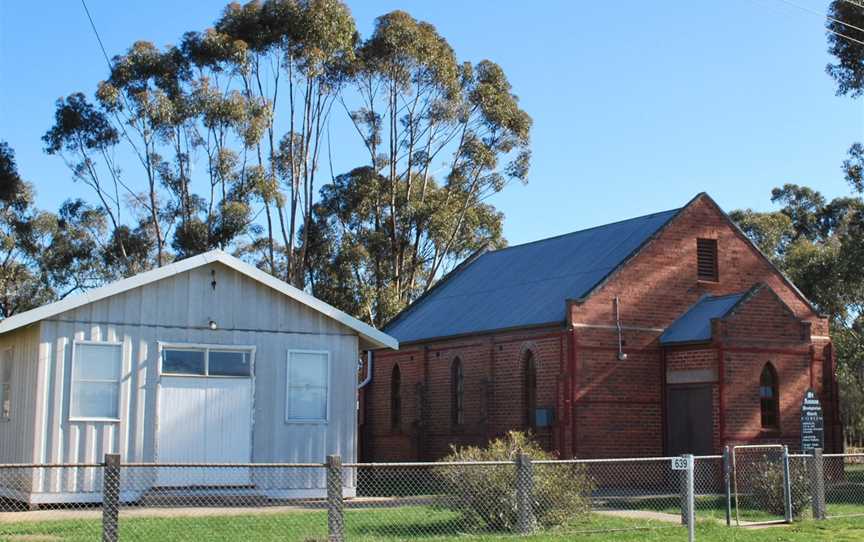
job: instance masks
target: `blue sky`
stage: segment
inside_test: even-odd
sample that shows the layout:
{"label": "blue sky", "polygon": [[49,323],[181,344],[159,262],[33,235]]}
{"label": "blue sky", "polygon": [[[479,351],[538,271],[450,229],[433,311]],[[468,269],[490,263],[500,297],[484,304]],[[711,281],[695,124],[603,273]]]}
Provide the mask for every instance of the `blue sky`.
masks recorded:
{"label": "blue sky", "polygon": [[[839,167],[851,142],[864,139],[864,101],[835,96],[833,82],[824,72],[828,57],[822,19],[777,0],[746,0],[579,2],[501,2],[349,0],[362,36],[369,36],[376,16],[399,8],[435,25],[463,61],[490,58],[504,67],[523,106],[535,120],[532,136],[533,164],[528,186],[513,185],[491,200],[506,214],[505,235],[514,244],[628,217],[680,206],[699,191],[708,191],[726,210],[742,207],[768,209],[770,188],[787,182],[811,185],[830,197],[849,194]],[[106,76],[106,65],[78,0],[45,2],[0,2],[0,136],[15,148],[21,173],[37,186],[39,206],[51,209],[70,196],[92,197],[83,185],[75,185],[61,159],[43,154],[40,137],[51,125],[55,99],[79,90],[91,95],[98,81]],[[208,28],[222,10],[226,0],[182,2],[164,0],[130,1],[88,0],[88,4],[110,55],[121,53],[136,39],[175,44],[184,31]],[[330,124],[336,169],[344,171],[363,161],[356,136],[343,117]],[[828,1],[796,0],[799,4],[824,12]]]}

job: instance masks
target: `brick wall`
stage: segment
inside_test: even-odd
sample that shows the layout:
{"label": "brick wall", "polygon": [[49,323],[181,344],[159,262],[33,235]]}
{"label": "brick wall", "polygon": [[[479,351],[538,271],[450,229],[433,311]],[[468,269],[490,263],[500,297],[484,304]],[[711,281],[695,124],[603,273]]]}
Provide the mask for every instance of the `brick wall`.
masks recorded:
{"label": "brick wall", "polygon": [[[721,430],[725,422],[725,438],[737,441],[797,440],[797,410],[805,389],[812,383],[822,395],[828,421],[831,397],[822,388],[827,333],[827,320],[818,317],[782,277],[730,226],[718,208],[708,198],[698,198],[630,261],[606,280],[586,301],[560,300],[567,320],[559,326],[498,332],[410,345],[395,353],[377,352],[372,383],[365,389],[364,460],[436,459],[446,454],[450,445],[481,444],[511,429],[525,429],[524,362],[526,352],[532,351],[537,364],[537,407],[555,407],[556,424],[538,435],[543,444],[563,456],[600,457],[661,455],[664,451],[664,351],[657,340],[662,331],[706,293],[717,295],[747,291],[757,284],[767,285],[730,318],[713,344],[666,350],[666,370],[719,370],[718,347],[724,344],[724,380],[713,385],[713,436],[716,450],[722,446]],[[759,430],[759,373],[768,360],[779,370],[781,390],[781,434],[768,434]],[[696,238],[718,239],[719,282],[698,281],[696,275]],[[450,366],[457,357],[463,362],[465,387],[465,421],[460,427],[451,422]],[[398,362],[402,381],[402,421],[397,429],[390,427],[390,374]],[[619,297],[623,347],[628,359],[618,360],[618,337],[613,300]],[[810,344],[818,345],[811,356]]]}
{"label": "brick wall", "polygon": [[[383,461],[409,459],[437,459],[447,454],[451,445],[481,445],[511,429],[526,430],[525,390],[524,386],[525,358],[529,351],[533,354],[537,373],[537,407],[555,409],[556,416],[560,414],[559,395],[559,381],[561,373],[563,333],[559,327],[528,331],[524,330],[464,339],[436,341],[394,352],[377,352],[372,383],[363,392],[368,395],[363,432],[368,446],[364,451],[364,458]],[[452,413],[451,366],[456,358],[461,360],[464,373],[464,422],[460,425],[453,424]],[[399,432],[390,427],[390,385],[393,367],[399,363],[402,386],[402,421]],[[549,450],[554,449],[555,431],[551,428],[537,431],[537,437]],[[421,397],[420,388],[427,397]]]}
{"label": "brick wall", "polygon": [[[760,283],[768,285],[790,308],[795,315],[802,319],[813,322],[813,334],[827,336],[827,321],[814,315],[809,307],[757,251],[731,227],[714,203],[706,198],[700,198],[687,207],[629,262],[615,273],[583,303],[571,304],[571,321],[614,325],[613,297],[619,297],[622,322],[629,326],[666,327],[706,293],[716,295],[743,292]],[[698,281],[696,274],[696,238],[718,239],[719,282]]]}

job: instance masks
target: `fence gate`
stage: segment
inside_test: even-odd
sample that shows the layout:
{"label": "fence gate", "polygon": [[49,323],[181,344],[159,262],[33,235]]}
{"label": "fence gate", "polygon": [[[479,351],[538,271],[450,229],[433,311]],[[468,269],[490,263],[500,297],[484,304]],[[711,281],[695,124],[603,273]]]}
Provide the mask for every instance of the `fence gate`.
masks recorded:
{"label": "fence gate", "polygon": [[788,490],[789,468],[788,450],[782,445],[744,445],[732,447],[732,487],[735,518],[737,525],[749,525],[787,522],[791,520],[791,504]]}

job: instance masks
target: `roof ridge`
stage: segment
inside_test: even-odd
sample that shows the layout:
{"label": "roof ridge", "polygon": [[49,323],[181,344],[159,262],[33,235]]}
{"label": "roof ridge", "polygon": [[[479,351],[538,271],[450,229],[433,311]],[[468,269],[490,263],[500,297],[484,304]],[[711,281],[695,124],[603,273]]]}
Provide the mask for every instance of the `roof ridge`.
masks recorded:
{"label": "roof ridge", "polygon": [[0,321],[0,335],[76,308],[92,303],[208,265],[215,263],[219,263],[228,267],[252,280],[256,281],[352,329],[371,342],[398,350],[398,341],[381,331],[298,288],[291,285],[219,249],[215,249],[203,253],[173,262],[132,276],[108,283],[99,287],[16,314]]}
{"label": "roof ridge", "polygon": [[544,242],[586,232],[597,229],[624,223],[641,219],[651,218],[660,215],[671,213],[676,213],[684,208],[682,207],[642,215],[593,226],[544,238],[508,246],[493,250],[488,251],[489,254],[493,254],[530,245]]}

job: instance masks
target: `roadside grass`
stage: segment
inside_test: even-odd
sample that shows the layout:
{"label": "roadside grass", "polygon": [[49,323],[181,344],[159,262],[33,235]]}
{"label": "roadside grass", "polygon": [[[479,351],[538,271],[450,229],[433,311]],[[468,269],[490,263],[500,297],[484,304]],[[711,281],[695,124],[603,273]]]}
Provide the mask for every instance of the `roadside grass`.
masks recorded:
{"label": "roadside grass", "polygon": [[[347,540],[418,541],[440,541],[466,537],[483,542],[524,540],[540,542],[572,540],[577,537],[581,541],[652,542],[686,540],[686,530],[679,525],[648,520],[639,520],[593,514],[587,519],[558,530],[547,531],[530,536],[505,535],[487,532],[463,532],[464,525],[458,513],[424,506],[356,509],[345,511],[346,536]],[[149,517],[121,517],[119,539],[144,542],[193,540],[222,541],[274,541],[295,540],[299,542],[322,541],[327,539],[325,511],[293,511],[283,513],[248,515]],[[864,540],[864,517],[817,522],[807,521],[788,526],[757,529],[729,528],[713,520],[700,521],[697,526],[697,540],[707,542],[806,542],[827,540],[845,542]],[[99,519],[0,523],[0,541],[33,540],[56,540],[79,542],[98,540],[101,534]]]}

